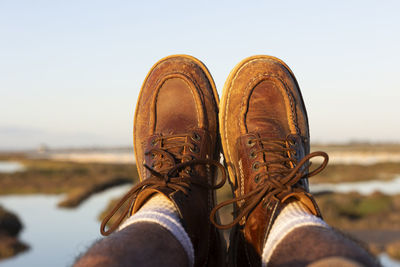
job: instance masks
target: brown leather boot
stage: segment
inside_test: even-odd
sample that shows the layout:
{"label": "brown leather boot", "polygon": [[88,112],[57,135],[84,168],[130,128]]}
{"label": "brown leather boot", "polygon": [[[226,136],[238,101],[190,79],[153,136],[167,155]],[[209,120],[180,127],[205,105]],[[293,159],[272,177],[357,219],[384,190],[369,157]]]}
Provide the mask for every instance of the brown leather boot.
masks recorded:
{"label": "brown leather boot", "polygon": [[225,178],[216,186],[216,166],[226,173],[219,163],[220,145],[218,135],[218,107],[219,101],[216,89],[212,78],[206,67],[198,59],[185,55],[176,55],[162,59],[154,65],[146,77],[139,96],[136,108],[134,126],[134,145],[136,160],[141,182],[129,191],[116,207],[102,223],[102,232],[107,235],[116,228],[128,213],[126,210],[123,216],[107,231],[103,231],[108,220],[125,201],[131,200],[129,215],[134,214],[149,199],[155,194],[159,193],[164,195],[172,201],[178,210],[183,226],[191,239],[195,253],[195,266],[223,266],[225,258],[225,251],[219,231],[209,221],[210,212],[215,204],[215,189],[223,185]]}
{"label": "brown leather boot", "polygon": [[[316,174],[324,168],[327,163],[327,155],[322,152],[310,153],[308,121],[305,106],[296,80],[290,69],[279,59],[268,56],[253,56],[242,61],[231,72],[224,86],[219,118],[220,122],[220,134],[224,155],[235,197],[234,199],[218,205],[211,214],[212,222],[214,214],[220,207],[231,204],[235,206],[235,218],[233,222],[227,225],[215,224],[220,228],[225,229],[235,226],[231,233],[231,239],[228,256],[229,266],[260,266],[260,262],[262,250],[272,225],[283,206],[290,201],[301,201],[315,216],[321,216],[318,208],[313,198],[308,192],[308,177]],[[308,172],[308,160],[315,156],[321,156],[325,158],[324,163],[312,173]]]}

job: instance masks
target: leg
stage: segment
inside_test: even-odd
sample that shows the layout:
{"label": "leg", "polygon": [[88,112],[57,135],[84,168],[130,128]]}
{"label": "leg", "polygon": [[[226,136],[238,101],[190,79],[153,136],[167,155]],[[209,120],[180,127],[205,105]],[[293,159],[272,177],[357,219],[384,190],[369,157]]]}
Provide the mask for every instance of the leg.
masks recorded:
{"label": "leg", "polygon": [[262,256],[263,263],[268,263],[268,266],[304,266],[311,263],[333,257],[341,257],[342,261],[346,259],[354,261],[366,266],[373,266],[377,265],[373,257],[366,252],[359,244],[330,227],[319,218],[311,214],[305,206],[297,201],[285,206],[278,216],[272,228],[267,241],[264,246]]}
{"label": "leg", "polygon": [[75,267],[88,266],[117,266],[132,266],[133,262],[137,266],[189,266],[188,258],[185,251],[180,243],[169,231],[157,224],[151,223],[138,223],[129,226],[122,230],[115,233],[93,245],[85,255],[76,262]]}
{"label": "leg", "polygon": [[373,266],[378,265],[372,257],[363,249],[359,245],[342,234],[330,228],[314,226],[308,226],[295,229],[284,238],[276,248],[273,253],[268,266],[305,266],[314,262],[316,265],[318,261],[322,262],[321,260],[333,257],[341,257],[361,264],[364,266]]}

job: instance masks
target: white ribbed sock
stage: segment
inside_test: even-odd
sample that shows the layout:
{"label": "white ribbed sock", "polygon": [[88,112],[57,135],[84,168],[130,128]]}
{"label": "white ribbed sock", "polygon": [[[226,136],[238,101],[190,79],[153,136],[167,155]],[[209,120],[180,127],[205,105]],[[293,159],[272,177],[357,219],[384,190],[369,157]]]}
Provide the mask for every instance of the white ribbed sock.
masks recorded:
{"label": "white ribbed sock", "polygon": [[146,222],[155,223],[163,227],[172,233],[175,237],[181,244],[185,250],[188,256],[190,266],[193,266],[194,262],[194,251],[193,246],[190,239],[188,235],[184,229],[181,223],[176,209],[173,203],[166,197],[161,194],[157,194],[144,204],[135,214],[130,217],[120,226],[118,230],[121,230],[135,223]]}
{"label": "white ribbed sock", "polygon": [[278,216],[275,221],[268,236],[268,238],[264,246],[262,254],[262,266],[267,266],[268,262],[269,262],[274,251],[281,241],[291,232],[295,229],[300,227],[309,226],[314,226],[329,227],[325,222],[318,217],[310,214],[307,208],[303,206],[299,201],[289,203],[287,206],[286,205]]}

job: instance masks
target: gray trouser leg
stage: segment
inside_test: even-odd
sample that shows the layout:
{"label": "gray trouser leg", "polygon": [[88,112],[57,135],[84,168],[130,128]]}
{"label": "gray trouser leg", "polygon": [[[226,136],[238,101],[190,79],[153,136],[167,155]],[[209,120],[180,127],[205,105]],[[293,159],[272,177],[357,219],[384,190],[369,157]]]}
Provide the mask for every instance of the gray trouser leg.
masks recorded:
{"label": "gray trouser leg", "polygon": [[[323,264],[323,260],[332,257],[338,257],[350,260],[350,262],[355,262],[363,266],[378,266],[377,261],[364,249],[354,241],[346,237],[342,234],[330,228],[326,228],[315,226],[306,226],[295,229],[284,238],[274,251],[268,266],[306,266],[313,263],[317,264],[318,261]],[[327,265],[316,265],[317,266],[331,266],[328,261]]]}
{"label": "gray trouser leg", "polygon": [[108,266],[188,266],[188,259],[185,251],[179,242],[169,231],[157,224],[151,223],[137,223],[127,227],[120,231],[116,232],[94,244],[76,263],[74,266],[78,267],[85,266],[95,266],[97,267]]}

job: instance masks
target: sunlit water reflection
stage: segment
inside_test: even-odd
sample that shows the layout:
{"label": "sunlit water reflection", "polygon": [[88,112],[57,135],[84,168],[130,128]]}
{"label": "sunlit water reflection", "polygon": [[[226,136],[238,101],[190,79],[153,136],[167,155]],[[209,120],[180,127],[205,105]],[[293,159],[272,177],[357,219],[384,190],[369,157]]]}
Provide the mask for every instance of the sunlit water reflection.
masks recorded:
{"label": "sunlit water reflection", "polygon": [[332,184],[331,183],[311,184],[310,187],[311,191],[315,193],[317,192],[330,191],[341,193],[357,192],[361,194],[366,195],[373,193],[377,191],[389,195],[400,194],[400,175],[394,179],[387,181],[382,181],[376,180],[357,182],[352,182]]}
{"label": "sunlit water reflection", "polygon": [[380,262],[382,266],[387,267],[400,267],[400,261],[396,261],[390,258],[386,253],[382,253],[379,257]]}
{"label": "sunlit water reflection", "polygon": [[25,170],[25,168],[21,163],[12,161],[0,161],[0,173],[12,173]]}

